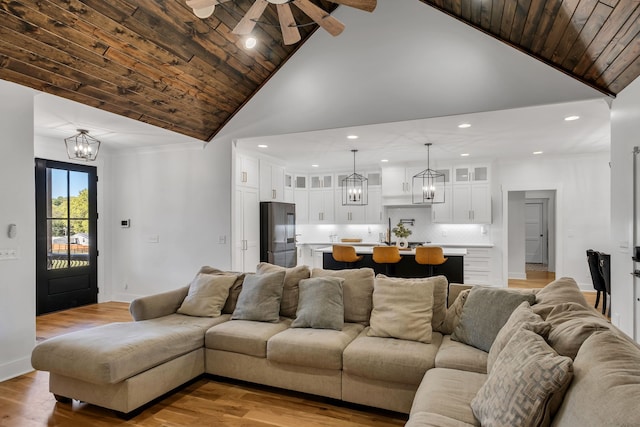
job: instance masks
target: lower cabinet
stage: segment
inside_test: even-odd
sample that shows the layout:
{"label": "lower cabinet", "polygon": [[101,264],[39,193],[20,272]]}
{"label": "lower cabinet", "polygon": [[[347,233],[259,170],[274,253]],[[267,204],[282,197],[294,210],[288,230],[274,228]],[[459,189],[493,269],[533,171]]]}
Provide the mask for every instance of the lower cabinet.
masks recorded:
{"label": "lower cabinet", "polygon": [[491,265],[492,248],[467,248],[467,254],[464,258],[464,283],[474,285],[491,285],[490,281]]}

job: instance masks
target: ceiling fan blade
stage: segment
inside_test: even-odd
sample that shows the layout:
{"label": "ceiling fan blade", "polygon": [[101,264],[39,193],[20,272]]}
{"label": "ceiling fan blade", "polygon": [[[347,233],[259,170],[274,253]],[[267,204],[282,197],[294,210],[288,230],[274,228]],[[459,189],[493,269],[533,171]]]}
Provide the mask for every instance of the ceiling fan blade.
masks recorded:
{"label": "ceiling fan blade", "polygon": [[277,8],[278,16],[282,32],[283,38],[285,45],[289,45],[294,44],[300,41],[301,37],[294,18],[289,4],[285,3],[283,4],[276,4]]}
{"label": "ceiling fan blade", "polygon": [[193,9],[201,9],[207,7],[214,6],[228,1],[230,0],[186,0],[186,4]]}
{"label": "ceiling fan blade", "polygon": [[374,11],[377,5],[377,0],[328,0],[331,2],[339,4],[356,8],[362,10],[370,12]]}
{"label": "ceiling fan blade", "polygon": [[265,0],[256,0],[255,2],[236,26],[232,31],[232,33],[240,35],[244,35],[248,34],[252,31],[256,24],[256,20],[260,17],[266,8],[269,3]]}
{"label": "ceiling fan blade", "polygon": [[344,24],[319,7],[307,0],[293,0],[294,4],[306,14],[314,21],[332,35],[335,36],[339,35],[345,28]]}

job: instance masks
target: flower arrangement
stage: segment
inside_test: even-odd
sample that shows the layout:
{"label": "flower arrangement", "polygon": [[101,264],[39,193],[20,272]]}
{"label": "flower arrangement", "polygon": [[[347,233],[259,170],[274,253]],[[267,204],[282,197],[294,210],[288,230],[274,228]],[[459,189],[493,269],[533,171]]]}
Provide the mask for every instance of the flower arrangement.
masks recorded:
{"label": "flower arrangement", "polygon": [[396,237],[401,238],[406,238],[412,234],[412,232],[410,229],[406,228],[402,222],[399,222],[396,227],[393,228],[392,231]]}

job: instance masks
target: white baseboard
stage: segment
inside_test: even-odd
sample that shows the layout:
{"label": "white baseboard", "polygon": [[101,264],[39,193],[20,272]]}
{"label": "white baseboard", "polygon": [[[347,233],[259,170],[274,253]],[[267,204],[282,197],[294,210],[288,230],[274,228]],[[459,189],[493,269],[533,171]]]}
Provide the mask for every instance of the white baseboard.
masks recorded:
{"label": "white baseboard", "polygon": [[113,295],[112,300],[112,301],[117,302],[124,302],[129,303],[135,299],[138,298],[142,297],[142,295],[131,294],[123,293],[118,293]]}
{"label": "white baseboard", "polygon": [[21,359],[16,360],[11,362],[0,365],[0,382],[11,379],[30,372],[34,370],[31,364],[31,358],[30,353],[29,355]]}
{"label": "white baseboard", "polygon": [[526,276],[526,272],[523,273],[519,272],[518,273],[514,272],[509,272],[508,275],[508,279],[519,280],[526,280],[527,278]]}

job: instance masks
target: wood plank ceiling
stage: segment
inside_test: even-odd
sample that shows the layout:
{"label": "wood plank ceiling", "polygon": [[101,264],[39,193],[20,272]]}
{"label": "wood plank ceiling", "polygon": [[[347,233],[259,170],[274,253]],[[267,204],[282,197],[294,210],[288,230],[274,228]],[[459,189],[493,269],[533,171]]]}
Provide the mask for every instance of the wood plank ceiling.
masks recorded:
{"label": "wood plank ceiling", "polygon": [[[316,28],[315,24],[300,28],[302,41],[296,45],[284,47],[279,27],[259,24],[256,29],[260,42],[254,50],[243,49],[242,39],[230,32],[254,0],[234,0],[225,8],[218,6],[213,16],[204,20],[197,19],[182,0],[0,0],[0,79],[17,83],[203,140],[210,140],[308,38]],[[459,19],[563,71],[609,95],[615,96],[640,74],[640,0],[419,0]],[[270,4],[262,21],[277,22],[275,7]],[[333,11],[337,5],[324,0],[312,0],[326,11]],[[296,23],[308,23],[312,21],[293,6]]]}
{"label": "wood plank ceiling", "polygon": [[420,0],[562,71],[610,96],[615,96],[640,74],[640,1],[636,0]]}

